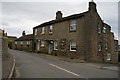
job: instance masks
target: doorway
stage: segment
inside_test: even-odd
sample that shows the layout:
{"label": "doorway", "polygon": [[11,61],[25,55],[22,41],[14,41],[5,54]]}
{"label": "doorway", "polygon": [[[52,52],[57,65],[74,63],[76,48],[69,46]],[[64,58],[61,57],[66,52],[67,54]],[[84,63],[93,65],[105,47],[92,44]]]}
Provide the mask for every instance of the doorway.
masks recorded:
{"label": "doorway", "polygon": [[51,54],[53,50],[53,41],[49,41],[48,44],[48,53]]}

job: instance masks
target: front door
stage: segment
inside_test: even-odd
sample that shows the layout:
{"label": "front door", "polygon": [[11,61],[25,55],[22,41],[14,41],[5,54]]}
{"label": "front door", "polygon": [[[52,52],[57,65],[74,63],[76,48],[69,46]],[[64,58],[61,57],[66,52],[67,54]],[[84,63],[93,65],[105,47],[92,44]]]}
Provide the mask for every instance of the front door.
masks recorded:
{"label": "front door", "polygon": [[48,49],[48,53],[51,54],[53,50],[53,46],[52,43],[49,43]]}
{"label": "front door", "polygon": [[41,50],[40,49],[40,42],[38,41],[37,47],[37,51]]}

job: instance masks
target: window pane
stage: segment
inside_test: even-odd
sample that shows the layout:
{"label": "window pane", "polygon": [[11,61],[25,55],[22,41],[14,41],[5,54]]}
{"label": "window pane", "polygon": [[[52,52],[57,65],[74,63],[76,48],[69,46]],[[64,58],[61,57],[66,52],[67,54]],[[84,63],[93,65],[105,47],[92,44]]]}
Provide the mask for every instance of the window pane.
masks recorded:
{"label": "window pane", "polygon": [[42,27],[41,33],[44,34],[45,30],[45,27]]}
{"label": "window pane", "polygon": [[76,20],[71,20],[70,23],[70,30],[76,30]]}
{"label": "window pane", "polygon": [[98,24],[98,33],[101,33],[101,26],[102,25]]}
{"label": "window pane", "polygon": [[53,25],[49,26],[49,33],[52,33],[53,31],[53,26],[51,26]]}
{"label": "window pane", "polygon": [[76,51],[77,50],[76,47],[76,42],[72,41],[70,43],[70,51]]}
{"label": "window pane", "polygon": [[44,41],[42,39],[41,41],[41,45],[43,48],[44,45]]}

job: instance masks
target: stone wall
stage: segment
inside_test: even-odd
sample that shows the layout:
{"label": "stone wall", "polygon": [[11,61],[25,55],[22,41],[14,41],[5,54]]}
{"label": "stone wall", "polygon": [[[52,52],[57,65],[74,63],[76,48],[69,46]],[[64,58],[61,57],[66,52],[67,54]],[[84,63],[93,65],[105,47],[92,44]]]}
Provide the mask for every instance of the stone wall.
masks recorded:
{"label": "stone wall", "polygon": [[0,37],[0,54],[2,54],[3,58],[6,57],[7,57],[8,51],[8,41],[6,40],[9,40],[5,37]]}

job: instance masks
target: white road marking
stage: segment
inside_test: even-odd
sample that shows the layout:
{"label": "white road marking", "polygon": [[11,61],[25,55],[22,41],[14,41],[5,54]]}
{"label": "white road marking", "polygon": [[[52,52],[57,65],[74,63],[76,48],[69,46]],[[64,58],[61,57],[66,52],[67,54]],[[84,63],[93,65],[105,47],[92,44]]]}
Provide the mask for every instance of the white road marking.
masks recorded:
{"label": "white road marking", "polygon": [[72,74],[76,76],[81,76],[77,74],[67,70],[57,66],[53,64],[48,64],[59,69],[67,72]]}

